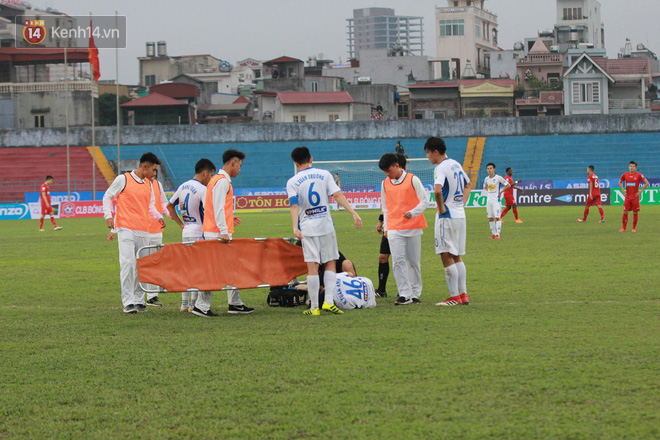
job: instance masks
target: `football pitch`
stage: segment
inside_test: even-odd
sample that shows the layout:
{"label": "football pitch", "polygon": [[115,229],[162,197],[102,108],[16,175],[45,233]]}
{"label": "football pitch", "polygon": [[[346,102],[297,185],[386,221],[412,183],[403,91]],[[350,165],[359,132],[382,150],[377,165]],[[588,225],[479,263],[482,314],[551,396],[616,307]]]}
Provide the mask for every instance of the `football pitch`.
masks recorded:
{"label": "football pitch", "polygon": [[[199,318],[179,311],[180,293],[161,294],[163,306],[138,315],[123,315],[121,308],[116,241],[109,244],[103,219],[58,220],[64,229],[55,233],[47,220],[44,233],[38,232],[38,221],[2,221],[0,230],[0,438],[59,438],[354,439],[437,439],[441,438],[508,439],[647,439],[660,437],[659,322],[660,302],[658,232],[660,228],[660,207],[643,206],[637,233],[621,233],[621,207],[605,207],[606,222],[599,225],[597,210],[592,208],[587,224],[577,223],[583,207],[519,208],[522,224],[514,224],[512,212],[505,217],[501,240],[491,240],[485,209],[469,209],[466,266],[471,306],[441,308],[433,305],[448,296],[442,264],[433,247],[433,210],[426,210],[430,227],[423,236],[422,267],[424,286],[420,305],[393,306],[397,288],[390,272],[387,298],[379,299],[376,309],[347,311],[343,316],[303,317],[301,308],[273,308],[266,305],[267,290],[244,291],[241,298],[256,311],[250,316],[227,316],[226,293],[215,293],[212,305],[219,318]],[[365,228],[355,231],[349,213],[333,212],[340,250],[356,263],[358,274],[377,282],[377,260],[380,238],[376,233],[377,211],[360,211]],[[234,237],[291,237],[289,211],[244,214]],[[170,220],[164,234],[165,243],[180,241],[180,229]]]}

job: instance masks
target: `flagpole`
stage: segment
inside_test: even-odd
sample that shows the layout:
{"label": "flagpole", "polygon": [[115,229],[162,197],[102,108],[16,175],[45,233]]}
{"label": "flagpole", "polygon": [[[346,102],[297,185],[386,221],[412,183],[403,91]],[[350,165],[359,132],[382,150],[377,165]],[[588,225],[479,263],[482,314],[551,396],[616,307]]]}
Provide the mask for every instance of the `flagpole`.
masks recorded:
{"label": "flagpole", "polygon": [[[116,61],[116,104],[117,126],[117,174],[121,174],[120,144],[120,118],[119,95],[119,81],[118,74],[119,76],[118,59],[118,46],[119,42],[118,40],[119,36],[117,32],[115,49]],[[115,14],[115,28],[119,30],[118,23],[118,13],[116,9]]]}
{"label": "flagpole", "polygon": [[69,112],[68,81],[68,66],[67,49],[68,41],[65,41],[64,52],[65,74],[65,116],[66,138],[66,149],[67,171],[67,201],[71,201],[70,192],[70,157],[69,126]]}
{"label": "flagpole", "polygon": [[[96,173],[95,150],[96,146],[95,137],[95,116],[94,95],[94,91],[92,86],[91,96],[91,100],[92,132],[92,156],[93,160],[92,165],[92,198],[95,202],[96,198]],[[94,85],[96,82],[94,77],[95,75],[94,70],[93,72],[94,67],[90,65],[92,68],[92,81]],[[92,21],[92,14],[90,11],[90,26]],[[91,48],[87,49],[91,51]]]}

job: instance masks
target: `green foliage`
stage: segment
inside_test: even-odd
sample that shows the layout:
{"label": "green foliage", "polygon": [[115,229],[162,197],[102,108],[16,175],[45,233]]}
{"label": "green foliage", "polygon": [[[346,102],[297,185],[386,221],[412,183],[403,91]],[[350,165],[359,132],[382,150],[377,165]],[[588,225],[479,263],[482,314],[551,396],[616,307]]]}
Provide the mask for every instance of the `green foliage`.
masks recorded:
{"label": "green foliage", "polygon": [[[47,221],[45,232],[38,232],[38,221],[0,221],[0,335],[0,438],[108,438],[337,439],[462,438],[466,439],[539,438],[585,439],[658,438],[660,422],[658,402],[658,344],[657,231],[660,227],[660,207],[643,207],[637,233],[618,233],[621,207],[605,207],[606,223],[600,225],[594,208],[586,224],[576,222],[583,208],[518,208],[524,224],[514,224],[511,212],[505,219],[501,240],[487,240],[490,234],[484,209],[468,209],[467,272],[470,307],[439,308],[433,304],[448,297],[442,264],[433,247],[433,210],[426,211],[429,227],[423,236],[422,267],[424,282],[421,306],[393,306],[396,289],[392,273],[388,283],[389,298],[379,299],[377,309],[348,311],[342,316],[303,317],[301,308],[268,308],[265,289],[241,292],[245,303],[257,309],[251,316],[227,316],[225,293],[215,293],[212,308],[222,316],[208,320],[179,312],[180,294],[161,294],[164,307],[136,315],[122,315],[119,288],[117,244],[106,242],[107,229],[102,219],[58,220],[64,229],[55,234]],[[359,274],[376,280],[380,236],[375,233],[377,211],[359,211],[366,225],[359,232],[352,229],[348,212],[333,213],[340,249],[356,263]],[[289,212],[244,214],[235,237],[292,235]],[[180,240],[180,231],[170,220],[164,234],[166,243]]]}
{"label": "green foliage", "polygon": [[[116,95],[111,93],[105,93],[100,95],[98,99],[99,117],[99,126],[114,126],[117,124],[116,101]],[[130,98],[123,96],[119,96],[119,105],[130,101]]]}

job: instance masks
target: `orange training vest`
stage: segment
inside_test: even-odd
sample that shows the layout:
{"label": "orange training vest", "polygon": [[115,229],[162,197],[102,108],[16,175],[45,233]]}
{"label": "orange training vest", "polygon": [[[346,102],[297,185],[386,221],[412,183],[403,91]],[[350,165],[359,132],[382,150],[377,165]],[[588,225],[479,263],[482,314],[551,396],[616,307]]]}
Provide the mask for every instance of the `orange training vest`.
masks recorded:
{"label": "orange training vest", "polygon": [[409,219],[402,217],[405,213],[413,209],[418,205],[420,201],[412,184],[413,173],[407,173],[403,181],[397,185],[392,184],[391,179],[387,178],[384,182],[384,189],[386,197],[387,213],[387,230],[401,230],[422,229],[427,227],[427,223],[423,214]]}
{"label": "orange training vest", "polygon": [[[210,181],[207,186],[204,204],[203,232],[221,233],[215,219],[215,212],[213,198],[213,190],[220,179],[228,179],[224,174],[216,174]],[[225,199],[225,220],[229,234],[234,233],[234,216],[233,209],[234,205],[233,196],[233,187],[230,181],[229,183],[229,189]]]}
{"label": "orange training vest", "polygon": [[[156,210],[160,212],[162,208],[162,202],[161,195],[160,184],[158,180],[154,180],[152,183],[152,188],[154,193]],[[158,220],[149,215],[149,234],[159,233],[163,233],[163,229]]]}
{"label": "orange training vest", "polygon": [[117,199],[115,226],[131,230],[149,232],[149,223],[151,215],[149,213],[149,206],[151,198],[151,183],[147,178],[141,183],[137,182],[130,173],[124,173],[126,180],[126,186],[118,196]]}

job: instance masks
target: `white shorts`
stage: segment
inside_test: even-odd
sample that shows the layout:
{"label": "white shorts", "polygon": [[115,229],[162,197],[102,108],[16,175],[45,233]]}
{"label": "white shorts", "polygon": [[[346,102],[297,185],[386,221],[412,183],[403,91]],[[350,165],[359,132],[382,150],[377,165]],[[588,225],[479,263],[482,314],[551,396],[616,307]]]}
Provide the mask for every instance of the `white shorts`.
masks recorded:
{"label": "white shorts", "polygon": [[436,215],[435,226],[435,248],[436,254],[447,253],[456,256],[460,256],[465,255],[466,241],[466,218],[438,218]]}
{"label": "white shorts", "polygon": [[500,218],[502,209],[501,202],[494,202],[488,201],[486,206],[487,210],[487,217],[490,218]]}
{"label": "white shorts", "polygon": [[315,236],[311,237],[307,236],[303,236],[302,244],[304,257],[304,262],[309,262],[323,264],[329,261],[334,261],[339,259],[338,247],[336,238],[336,234],[334,231],[329,234],[321,236]]}

